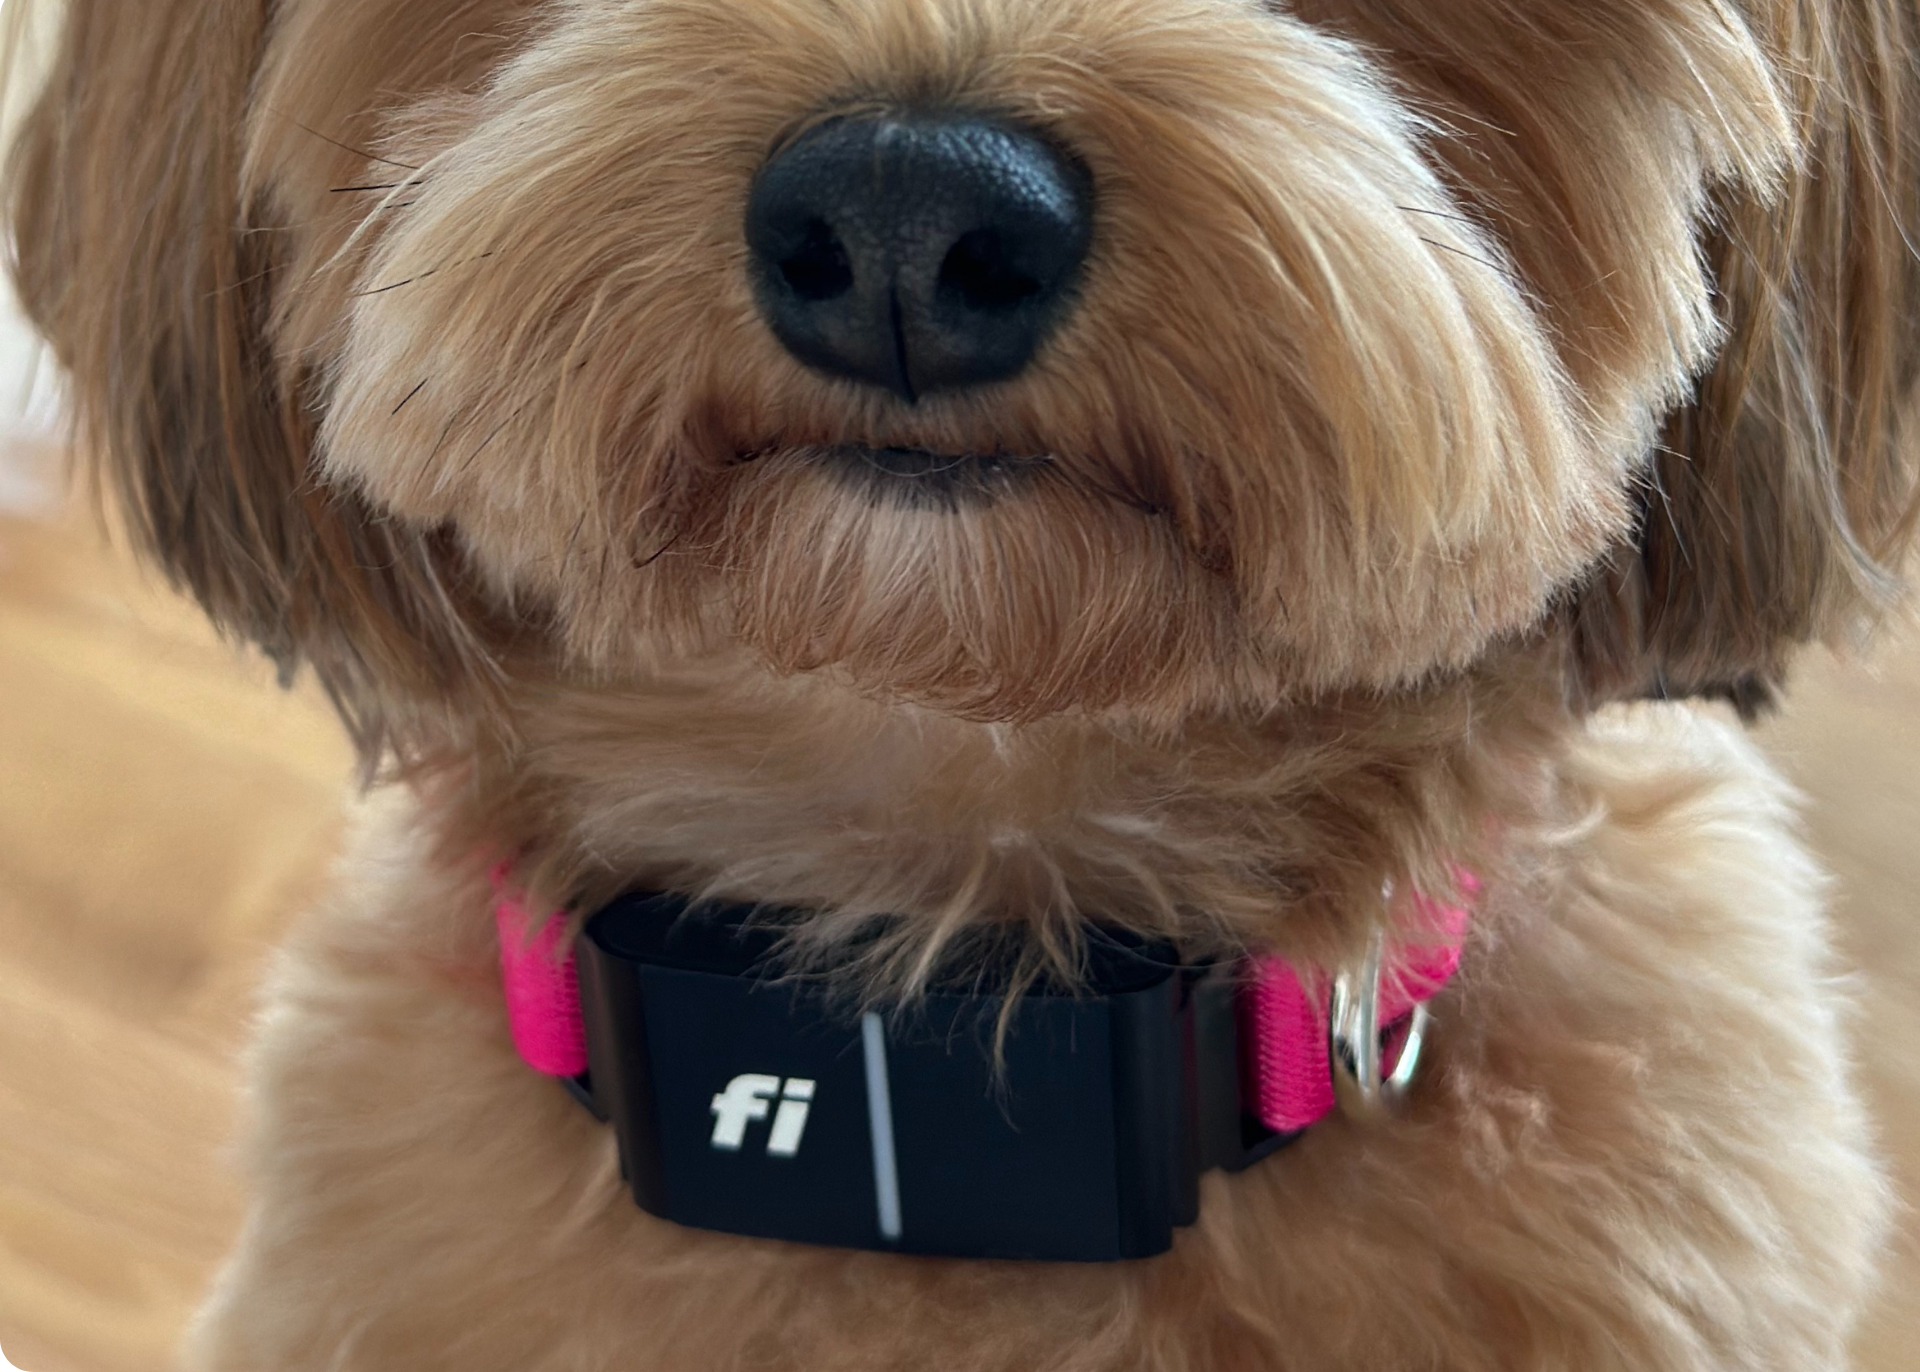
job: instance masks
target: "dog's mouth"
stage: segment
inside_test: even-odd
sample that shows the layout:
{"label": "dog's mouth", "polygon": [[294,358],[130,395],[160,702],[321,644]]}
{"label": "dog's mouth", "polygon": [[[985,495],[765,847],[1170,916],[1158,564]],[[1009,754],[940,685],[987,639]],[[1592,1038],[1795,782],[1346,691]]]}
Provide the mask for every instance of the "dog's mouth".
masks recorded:
{"label": "dog's mouth", "polygon": [[[1051,457],[1029,454],[944,452],[914,447],[832,444],[785,450],[787,458],[828,471],[852,492],[871,502],[925,508],[951,508],[964,503],[991,503],[1009,495],[1053,463]],[[763,454],[743,454],[743,460],[751,460]]]}

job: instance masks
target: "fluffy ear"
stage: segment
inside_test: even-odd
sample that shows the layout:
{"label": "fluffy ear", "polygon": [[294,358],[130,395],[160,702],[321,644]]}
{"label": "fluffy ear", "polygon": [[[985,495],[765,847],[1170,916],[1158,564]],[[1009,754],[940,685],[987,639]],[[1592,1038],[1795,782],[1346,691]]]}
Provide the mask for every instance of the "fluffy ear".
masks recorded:
{"label": "fluffy ear", "polygon": [[1730,697],[1749,715],[1769,701],[1795,644],[1845,634],[1894,600],[1913,525],[1920,438],[1914,395],[1920,336],[1920,18],[1910,0],[1753,0],[1748,19],[1775,50],[1781,79],[1797,102],[1803,154],[1778,200],[1729,191],[1721,198],[1708,251],[1716,268],[1728,338],[1717,365],[1669,425],[1645,487],[1637,546],[1621,551],[1569,609],[1576,660],[1592,695],[1693,694]]}
{"label": "fluffy ear", "polygon": [[24,304],[69,374],[83,448],[120,501],[137,542],[230,633],[264,647],[285,673],[312,664],[370,758],[382,747],[387,705],[421,690],[447,695],[484,678],[485,657],[448,552],[436,540],[377,521],[350,495],[320,488],[308,467],[312,425],[300,379],[277,368],[265,333],[287,236],[238,199],[247,99],[272,7],[257,0],[69,0],[43,85],[22,125],[6,171],[14,276]]}

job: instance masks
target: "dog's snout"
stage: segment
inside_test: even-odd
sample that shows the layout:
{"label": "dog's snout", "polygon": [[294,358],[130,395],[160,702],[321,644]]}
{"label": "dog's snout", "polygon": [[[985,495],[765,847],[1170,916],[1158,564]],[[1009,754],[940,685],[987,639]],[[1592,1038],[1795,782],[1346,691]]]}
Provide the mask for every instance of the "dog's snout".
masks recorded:
{"label": "dog's snout", "polygon": [[773,331],[795,358],[820,371],[885,388],[911,402],[928,393],[1006,379],[1021,372],[1070,305],[1092,236],[1092,180],[1081,165],[1036,135],[979,116],[889,115],[836,119],[809,132],[767,161],[751,190],[746,226],[758,304]]}

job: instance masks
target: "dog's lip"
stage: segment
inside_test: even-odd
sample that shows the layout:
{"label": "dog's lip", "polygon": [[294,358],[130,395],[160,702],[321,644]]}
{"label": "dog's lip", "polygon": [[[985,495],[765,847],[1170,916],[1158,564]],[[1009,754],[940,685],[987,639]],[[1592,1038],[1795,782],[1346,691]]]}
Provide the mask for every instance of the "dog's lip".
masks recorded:
{"label": "dog's lip", "polygon": [[1023,477],[1053,464],[1051,456],[1003,451],[948,451],[912,445],[874,445],[852,442],[775,445],[739,454],[742,462],[776,456],[823,469],[871,497],[899,496],[915,503],[930,497],[944,504],[962,496],[991,499],[1007,491]]}
{"label": "dog's lip", "polygon": [[1048,464],[1052,460],[1046,456],[990,452],[948,452],[912,446],[872,446],[856,444],[838,444],[819,449],[819,455],[828,460],[857,465],[887,477],[927,481],[934,484],[960,477],[988,477],[1001,474],[1012,474]]}

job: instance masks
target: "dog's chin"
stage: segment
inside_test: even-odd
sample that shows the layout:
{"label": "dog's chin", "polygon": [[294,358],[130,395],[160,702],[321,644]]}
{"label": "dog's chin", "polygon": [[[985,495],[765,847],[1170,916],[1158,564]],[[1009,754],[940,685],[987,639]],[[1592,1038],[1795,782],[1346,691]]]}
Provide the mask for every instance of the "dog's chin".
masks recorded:
{"label": "dog's chin", "polygon": [[[1000,452],[948,452],[916,447],[844,443],[806,446],[787,450],[786,459],[826,473],[854,497],[877,506],[920,509],[954,509],[969,505],[990,505],[1017,495],[1053,464],[1049,456]],[[744,460],[753,460],[762,454],[748,454]]]}

